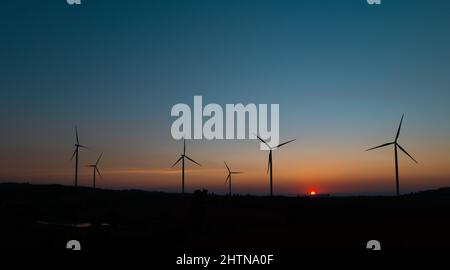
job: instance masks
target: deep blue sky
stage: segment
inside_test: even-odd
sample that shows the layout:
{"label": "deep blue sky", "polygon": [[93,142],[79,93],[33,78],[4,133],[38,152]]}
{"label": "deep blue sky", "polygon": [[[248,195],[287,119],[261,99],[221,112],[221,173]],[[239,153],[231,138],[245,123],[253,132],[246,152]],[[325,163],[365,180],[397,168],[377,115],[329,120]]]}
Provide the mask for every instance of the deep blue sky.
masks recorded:
{"label": "deep blue sky", "polygon": [[[74,125],[78,124],[82,139],[96,150],[85,154],[88,163],[101,151],[105,151],[105,168],[113,175],[116,168],[126,170],[147,168],[157,170],[171,164],[181,145],[170,138],[170,107],[177,102],[192,103],[194,94],[202,94],[205,103],[280,103],[282,139],[297,138],[297,143],[284,155],[297,158],[291,162],[300,168],[298,173],[278,165],[279,178],[285,170],[291,173],[284,175],[286,183],[310,183],[328,191],[390,191],[393,186],[364,187],[362,179],[374,179],[373,173],[379,167],[389,171],[379,177],[389,179],[392,175],[391,152],[368,155],[359,150],[391,139],[402,113],[406,113],[404,143],[424,164],[418,169],[405,162],[404,173],[412,170],[410,190],[449,184],[448,158],[450,131],[448,120],[450,113],[450,1],[420,1],[384,0],[381,6],[369,6],[364,0],[254,1],[198,1],[104,1],[82,0],[81,6],[68,6],[64,0],[41,1],[10,0],[0,3],[0,38],[1,172],[0,179],[47,181],[46,174],[54,170],[68,172],[65,176],[61,173],[62,183],[69,183],[72,164],[65,161],[72,151]],[[206,168],[220,168],[222,159],[239,160],[240,166],[262,171],[257,177],[264,178],[265,153],[253,152],[258,157],[253,164],[244,163],[237,152],[257,148],[256,143],[192,142],[192,149],[201,161],[210,153],[228,155],[211,162]],[[159,184],[159,174],[150,172],[137,185],[144,188],[168,189],[178,181],[178,174],[169,177],[167,186]],[[325,174],[306,171],[322,162],[340,172]],[[127,186],[117,175],[111,186]],[[331,176],[333,183],[344,182],[344,186],[326,184]],[[286,184],[283,192],[290,193],[293,184]],[[353,170],[359,182],[349,175]]]}

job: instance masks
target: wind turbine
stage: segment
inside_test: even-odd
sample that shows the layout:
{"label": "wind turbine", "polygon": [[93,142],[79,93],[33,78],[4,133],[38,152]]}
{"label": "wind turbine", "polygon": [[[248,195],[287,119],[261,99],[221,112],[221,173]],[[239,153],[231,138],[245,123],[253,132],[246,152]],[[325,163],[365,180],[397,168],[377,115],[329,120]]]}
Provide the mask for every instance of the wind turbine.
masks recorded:
{"label": "wind turbine", "polygon": [[78,134],[77,126],[75,126],[75,132],[76,138],[75,149],[72,156],[70,160],[73,160],[74,156],[75,158],[75,187],[79,186],[78,185],[78,170],[79,152],[79,148],[83,148],[88,149],[87,147],[80,144]]}
{"label": "wind turbine", "polygon": [[382,145],[368,149],[365,151],[370,151],[376,149],[384,147],[391,145],[394,145],[395,159],[396,179],[396,195],[398,196],[400,195],[399,184],[399,177],[398,158],[398,148],[402,151],[416,163],[419,163],[399,144],[398,143],[398,138],[399,138],[403,120],[404,116],[403,114],[402,116],[398,130],[394,141],[389,143],[386,143]]}
{"label": "wind turbine", "polygon": [[225,184],[228,182],[229,186],[229,196],[232,196],[232,175],[235,174],[241,174],[244,172],[235,172],[231,171],[229,167],[225,161],[224,162],[226,167],[228,171],[228,175],[226,179]]}
{"label": "wind turbine", "polygon": [[95,190],[96,186],[96,174],[97,172],[100,177],[102,177],[102,176],[99,170],[98,169],[98,165],[102,157],[103,153],[101,153],[97,160],[95,164],[86,166],[92,168],[93,168],[93,187]]}
{"label": "wind turbine", "polygon": [[201,166],[201,165],[188,156],[186,154],[186,145],[185,140],[184,138],[183,143],[184,143],[183,152],[180,156],[180,158],[170,167],[172,168],[181,161],[182,161],[182,194],[184,194],[185,186],[185,159],[187,159],[196,164],[199,166]]}
{"label": "wind turbine", "polygon": [[270,195],[272,198],[273,194],[273,180],[272,159],[272,150],[275,150],[283,146],[296,140],[296,139],[291,140],[280,144],[274,147],[272,147],[264,140],[258,136],[257,137],[258,139],[265,144],[266,144],[269,149],[270,149],[268,161],[268,174],[270,171]]}

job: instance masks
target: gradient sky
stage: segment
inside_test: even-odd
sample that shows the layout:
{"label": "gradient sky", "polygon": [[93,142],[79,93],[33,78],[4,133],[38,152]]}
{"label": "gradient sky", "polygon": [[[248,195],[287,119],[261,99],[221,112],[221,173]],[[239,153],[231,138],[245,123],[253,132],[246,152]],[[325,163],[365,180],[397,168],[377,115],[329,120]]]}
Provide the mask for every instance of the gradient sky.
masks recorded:
{"label": "gradient sky", "polygon": [[[381,6],[370,6],[363,0],[345,0],[272,1],[262,0],[105,1],[83,0],[81,6],[68,6],[64,0],[41,1],[7,0],[0,5],[0,181],[73,184],[73,165],[69,160],[73,150],[74,124],[78,125],[81,143],[93,148],[80,153],[80,184],[91,185],[91,170],[83,166],[95,161],[100,152],[105,152],[100,168],[104,176],[96,183],[103,188],[134,188],[168,191],[180,191],[180,170],[169,168],[182,151],[182,142],[172,140],[170,109],[176,103],[193,104],[193,95],[202,95],[204,103],[255,103],[280,104],[280,141],[296,138],[296,142],[274,153],[274,193],[292,195],[308,193],[312,188],[320,193],[347,194],[391,194],[395,191],[393,149],[365,152],[367,148],[393,140],[402,113],[406,114],[400,142],[421,164],[416,165],[404,155],[400,155],[401,192],[408,192],[450,185],[450,15],[450,1],[383,0]],[[260,150],[257,141],[216,141],[188,141],[188,154],[202,164],[201,168],[188,165],[186,191],[205,188],[217,193],[226,193],[224,159],[234,169],[246,172],[234,178],[234,192],[260,194],[268,193],[267,152]]]}

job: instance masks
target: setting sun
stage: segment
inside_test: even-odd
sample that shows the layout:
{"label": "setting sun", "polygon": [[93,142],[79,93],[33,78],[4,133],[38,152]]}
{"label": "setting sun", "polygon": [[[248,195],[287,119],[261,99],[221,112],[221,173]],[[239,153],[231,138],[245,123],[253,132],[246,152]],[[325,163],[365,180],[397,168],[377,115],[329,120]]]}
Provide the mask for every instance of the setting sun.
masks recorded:
{"label": "setting sun", "polygon": [[311,191],[310,194],[312,196],[316,195],[316,192],[315,191]]}

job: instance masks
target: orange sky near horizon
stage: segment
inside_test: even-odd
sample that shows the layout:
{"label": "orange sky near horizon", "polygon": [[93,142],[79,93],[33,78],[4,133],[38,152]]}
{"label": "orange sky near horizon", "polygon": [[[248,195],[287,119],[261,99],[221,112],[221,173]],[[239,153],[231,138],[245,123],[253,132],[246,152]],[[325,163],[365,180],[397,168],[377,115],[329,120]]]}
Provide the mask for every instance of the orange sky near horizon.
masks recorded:
{"label": "orange sky near horizon", "polygon": [[[347,148],[341,146],[301,149],[302,145],[293,143],[291,147],[274,151],[273,163],[274,175],[274,190],[275,194],[302,195],[313,189],[319,193],[342,194],[378,193],[387,194],[394,192],[395,177],[393,149],[389,148],[368,152],[359,147]],[[244,174],[233,176],[233,192],[244,194],[267,194],[268,190],[267,160],[268,152],[258,150],[256,141],[238,142],[240,146],[239,153],[227,153],[221,158],[220,153],[224,152],[220,146],[214,147],[209,151],[197,141],[194,146],[188,142],[188,155],[201,163],[203,167],[198,167],[189,162],[186,163],[186,192],[204,188],[219,194],[225,194],[227,190],[225,179],[227,174],[223,159],[227,161],[232,170],[245,172]],[[170,168],[179,153],[174,146],[173,154],[164,153],[154,160],[149,155],[140,157],[138,164],[127,161],[124,155],[105,153],[99,167],[103,177],[97,179],[97,185],[102,188],[125,189],[140,189],[179,192],[181,179],[180,167]],[[419,161],[418,165],[412,162],[404,155],[400,153],[400,180],[402,192],[409,192],[446,186],[450,186],[450,168],[445,164],[450,164],[450,158],[446,153],[447,149],[442,147],[437,148],[414,147],[412,153]],[[21,167],[13,166],[6,167],[3,163],[1,181],[12,181],[73,185],[74,165],[64,154],[65,159],[58,159],[29,154],[20,157],[26,160]],[[88,187],[92,184],[92,170],[86,167],[86,160],[95,160],[95,154],[91,151],[82,151],[80,155],[79,184]],[[236,144],[232,142],[221,141],[220,145]],[[204,143],[213,146],[214,141]],[[175,146],[179,146],[180,142],[174,142]]]}

